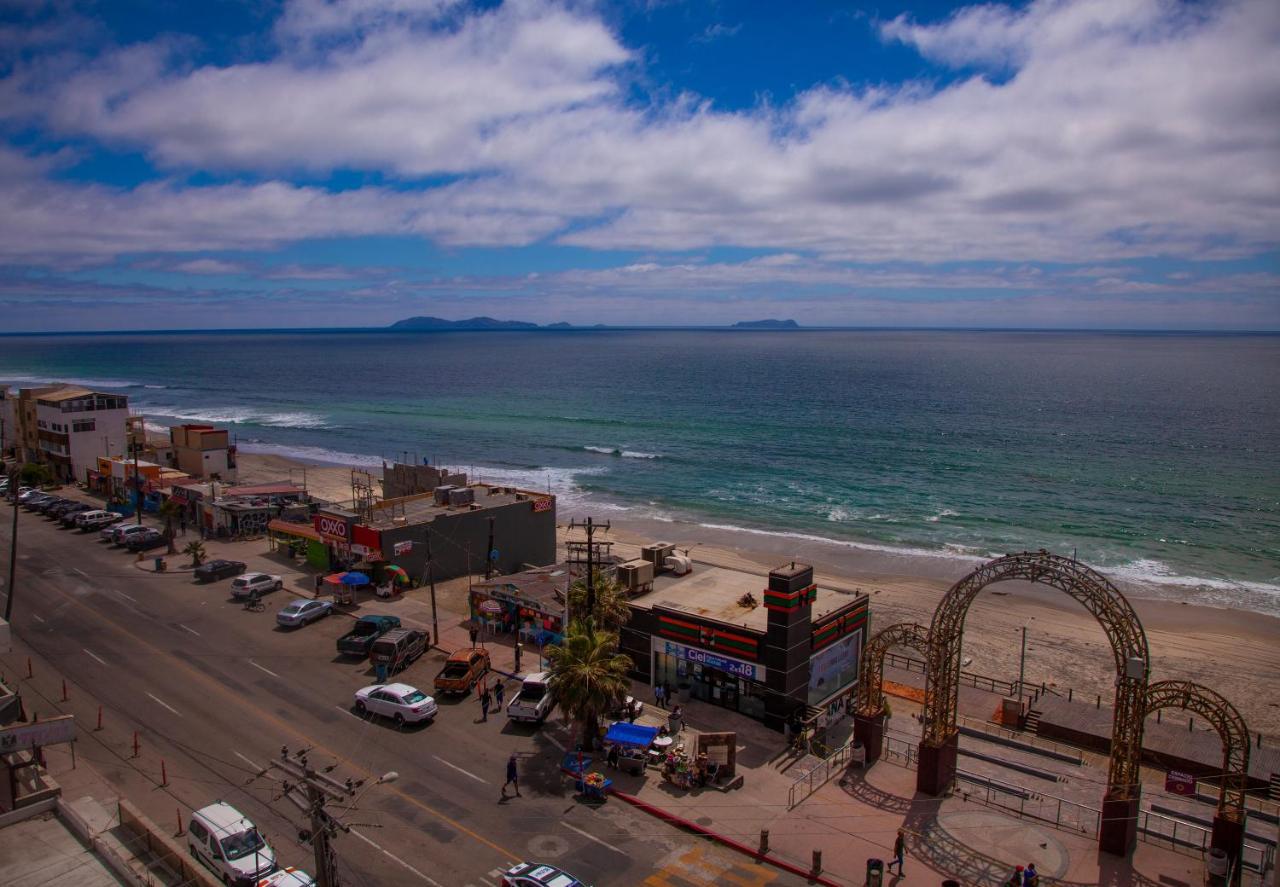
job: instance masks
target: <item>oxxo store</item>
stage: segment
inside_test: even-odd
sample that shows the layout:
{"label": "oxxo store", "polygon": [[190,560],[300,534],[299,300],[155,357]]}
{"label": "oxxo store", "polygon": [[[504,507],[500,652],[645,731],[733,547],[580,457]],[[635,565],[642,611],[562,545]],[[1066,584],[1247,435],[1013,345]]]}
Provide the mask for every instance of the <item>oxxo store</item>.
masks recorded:
{"label": "oxxo store", "polygon": [[796,711],[815,706],[839,717],[856,682],[868,628],[869,598],[865,595],[845,595],[830,591],[819,592],[812,580],[812,567],[792,563],[771,572],[763,597],[764,618],[745,625],[712,620],[660,602],[642,610],[634,608],[623,647],[640,666],[633,639],[639,631],[648,631],[649,675],[645,675],[651,684],[668,683],[692,698],[729,708],[778,727]]}

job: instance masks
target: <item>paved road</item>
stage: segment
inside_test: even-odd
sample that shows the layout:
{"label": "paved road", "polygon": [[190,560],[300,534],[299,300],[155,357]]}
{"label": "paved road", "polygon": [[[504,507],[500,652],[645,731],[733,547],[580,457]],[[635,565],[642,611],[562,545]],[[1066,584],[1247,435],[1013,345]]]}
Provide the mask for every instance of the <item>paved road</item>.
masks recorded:
{"label": "paved road", "polygon": [[[267,613],[248,613],[228,598],[228,581],[198,586],[188,574],[157,575],[135,569],[132,556],[23,510],[13,653],[0,659],[5,674],[25,678],[27,654],[33,656],[33,680],[21,680],[29,705],[45,713],[73,711],[83,727],[78,753],[159,822],[172,822],[178,813],[220,797],[238,806],[264,829],[286,862],[312,869],[310,848],[296,841],[299,816],[263,769],[281,747],[308,747],[311,762],[331,766],[334,778],[370,779],[393,769],[401,775],[396,782],[372,787],[343,819],[355,827],[337,840],[341,871],[350,884],[493,885],[504,866],[530,858],[560,865],[590,883],[684,887],[716,884],[787,885],[803,881],[680,832],[616,800],[597,808],[578,801],[557,766],[570,735],[553,722],[538,731],[494,718],[482,724],[475,700],[441,700],[441,713],[431,725],[398,729],[389,722],[363,720],[351,710],[352,691],[373,681],[370,667],[336,657],[334,643],[351,621],[338,615],[295,631],[277,630],[271,614],[293,595],[287,591],[267,597]],[[435,651],[399,676],[408,683],[427,688],[444,657]],[[500,798],[506,757],[514,750],[520,758],[522,798]],[[8,549],[9,509],[0,507],[0,552]],[[159,787],[158,760],[164,760],[169,785]],[[103,709],[103,731],[91,731],[99,704]],[[135,760],[130,746],[136,729],[143,750]],[[69,702],[61,702],[60,678],[69,680]],[[246,553],[262,543],[245,543]]]}

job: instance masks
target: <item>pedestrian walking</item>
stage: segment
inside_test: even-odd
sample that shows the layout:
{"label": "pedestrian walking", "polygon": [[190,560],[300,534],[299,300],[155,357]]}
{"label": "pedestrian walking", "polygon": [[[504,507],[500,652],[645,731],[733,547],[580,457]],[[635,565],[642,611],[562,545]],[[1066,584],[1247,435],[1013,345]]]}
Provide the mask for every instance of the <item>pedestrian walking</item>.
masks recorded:
{"label": "pedestrian walking", "polygon": [[320,597],[323,585],[323,575],[318,573],[314,578],[314,597],[318,599]]}
{"label": "pedestrian walking", "polygon": [[894,856],[887,868],[891,870],[895,863],[898,867],[898,876],[901,877],[905,875],[903,869],[905,853],[905,833],[903,829],[899,829],[895,841],[893,850]]}
{"label": "pedestrian walking", "polygon": [[516,796],[520,797],[518,782],[518,774],[516,753],[512,752],[508,759],[506,769],[506,780],[502,787],[502,797],[506,798],[506,786],[509,784],[514,786]]}
{"label": "pedestrian walking", "polygon": [[674,695],[672,691],[672,685],[668,682],[664,681],[663,683],[664,695],[664,701],[669,704],[674,701]]}
{"label": "pedestrian walking", "polygon": [[493,692],[497,708],[501,709],[503,705],[504,693],[504,683],[499,679],[495,684]]}
{"label": "pedestrian walking", "polygon": [[1007,882],[1006,887],[1021,887],[1024,869],[1022,865],[1017,865]]}
{"label": "pedestrian walking", "polygon": [[1023,873],[1023,887],[1038,887],[1038,873],[1033,862],[1028,864]]}
{"label": "pedestrian walking", "polygon": [[487,687],[482,690],[480,698],[480,702],[482,710],[482,722],[486,722],[491,704],[491,693]]}
{"label": "pedestrian walking", "polygon": [[612,769],[617,769],[620,755],[618,744],[612,744],[607,754],[607,764]]}
{"label": "pedestrian walking", "polygon": [[669,715],[669,728],[672,734],[678,734],[682,728],[683,714],[682,708],[679,704],[675,704],[672,708]]}
{"label": "pedestrian walking", "polygon": [[469,629],[469,635],[471,646],[475,647],[478,635],[478,631],[473,624]]}
{"label": "pedestrian walking", "polygon": [[653,692],[654,693],[655,703],[661,708],[665,709],[664,698],[664,686],[660,683],[656,683]]}

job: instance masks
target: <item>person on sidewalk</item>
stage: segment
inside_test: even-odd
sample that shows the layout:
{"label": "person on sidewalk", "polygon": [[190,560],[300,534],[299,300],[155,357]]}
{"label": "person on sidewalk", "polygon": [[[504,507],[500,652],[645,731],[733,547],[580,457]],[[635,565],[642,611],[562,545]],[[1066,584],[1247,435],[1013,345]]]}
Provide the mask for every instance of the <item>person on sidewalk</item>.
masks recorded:
{"label": "person on sidewalk", "polygon": [[1021,887],[1024,868],[1018,864],[1008,880],[1006,887]]}
{"label": "person on sidewalk", "polygon": [[617,769],[620,755],[619,747],[616,743],[611,745],[607,754],[607,764],[612,769]]}
{"label": "person on sidewalk", "polygon": [[672,735],[677,734],[681,731],[683,724],[683,711],[680,705],[676,703],[671,710],[669,716],[669,725]]}
{"label": "person on sidewalk", "polygon": [[318,573],[314,578],[314,596],[317,600],[321,595],[324,580],[323,575]]}
{"label": "person on sidewalk", "polygon": [[475,647],[478,635],[478,631],[473,624],[469,629],[469,633],[470,643],[473,648]]}
{"label": "person on sidewalk", "polygon": [[516,753],[512,752],[508,759],[506,769],[506,780],[502,787],[502,797],[506,799],[506,786],[511,783],[515,788],[515,796],[520,797],[518,782],[518,774]]}
{"label": "person on sidewalk", "polygon": [[487,722],[488,713],[491,705],[491,692],[486,686],[482,691],[480,697],[480,701],[482,712],[482,722]]}
{"label": "person on sidewalk", "polygon": [[1029,863],[1023,873],[1023,887],[1038,887],[1038,875],[1034,863]]}
{"label": "person on sidewalk", "polygon": [[903,870],[905,853],[905,833],[903,829],[899,829],[895,841],[893,851],[894,857],[887,867],[890,871],[896,863],[898,867],[898,876],[903,878],[904,874]]}
{"label": "person on sidewalk", "polygon": [[504,691],[504,682],[500,679],[496,681],[493,691],[496,706],[500,711],[503,707]]}
{"label": "person on sidewalk", "polygon": [[661,708],[665,709],[664,698],[664,686],[660,683],[656,683],[653,691],[656,704]]}

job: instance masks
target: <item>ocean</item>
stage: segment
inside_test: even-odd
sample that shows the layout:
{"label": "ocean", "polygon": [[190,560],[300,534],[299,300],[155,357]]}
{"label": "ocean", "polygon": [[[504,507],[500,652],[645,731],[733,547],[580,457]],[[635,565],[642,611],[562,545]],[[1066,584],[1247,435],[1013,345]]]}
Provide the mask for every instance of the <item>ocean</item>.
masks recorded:
{"label": "ocean", "polygon": [[199,421],[230,425],[242,450],[284,453],[323,462],[378,464],[386,458],[464,466],[480,476],[560,492],[561,513],[667,521],[926,558],[978,558],[1032,547],[1067,553],[1153,594],[1280,615],[1280,336],[1077,332],[587,330],[520,332],[313,331],[0,337],[0,381],[28,384],[56,378],[123,393],[156,424]]}

